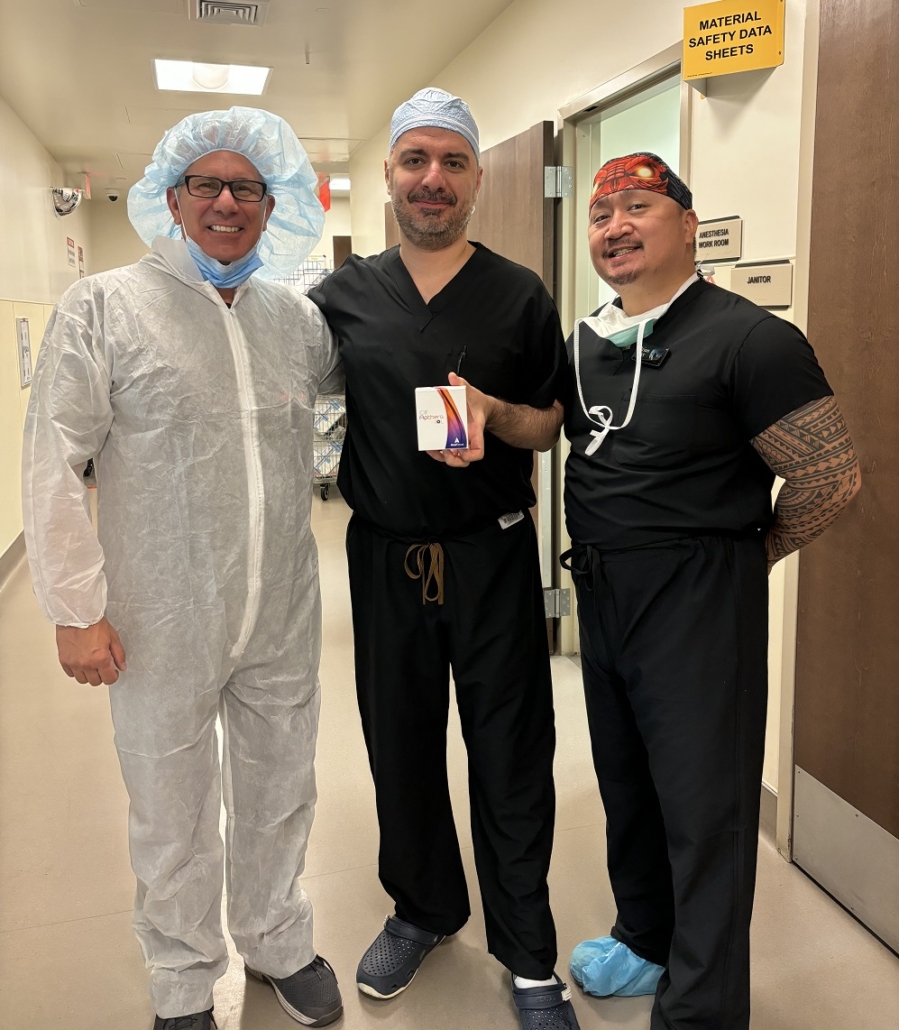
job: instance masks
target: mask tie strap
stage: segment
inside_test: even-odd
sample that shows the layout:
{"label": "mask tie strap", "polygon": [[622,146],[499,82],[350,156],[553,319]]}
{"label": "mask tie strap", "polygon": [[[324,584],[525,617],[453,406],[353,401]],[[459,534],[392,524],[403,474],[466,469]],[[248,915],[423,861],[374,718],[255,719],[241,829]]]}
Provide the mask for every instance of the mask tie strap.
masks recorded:
{"label": "mask tie strap", "polygon": [[585,455],[590,456],[596,452],[610,432],[625,428],[631,421],[635,408],[642,368],[643,343],[646,327],[651,320],[647,319],[639,324],[636,346],[636,369],[629,404],[625,418],[620,426],[612,426],[614,414],[609,405],[595,405],[588,409],[584,398],[580,372],[579,331],[582,320],[578,320],[575,328],[574,343],[575,375],[579,398],[584,413],[591,422],[600,427],[591,431],[592,439],[585,448]]}
{"label": "mask tie strap", "polygon": [[610,430],[613,413],[607,405],[600,405],[587,408],[584,396],[580,370],[580,358],[579,335],[581,325],[586,319],[577,319],[574,331],[574,359],[576,383],[579,398],[582,409],[589,421],[599,426],[600,430],[592,430],[591,434],[594,438],[588,445],[585,453],[589,455],[596,451]]}

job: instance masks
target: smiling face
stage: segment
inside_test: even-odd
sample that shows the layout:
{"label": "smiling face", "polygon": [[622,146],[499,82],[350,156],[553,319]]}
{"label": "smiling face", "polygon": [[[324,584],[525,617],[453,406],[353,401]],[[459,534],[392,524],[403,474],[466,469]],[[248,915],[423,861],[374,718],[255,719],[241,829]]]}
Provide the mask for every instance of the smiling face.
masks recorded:
{"label": "smiling face", "polygon": [[[275,203],[274,198],[266,194],[261,202],[236,201],[226,186],[217,198],[207,199],[192,196],[183,185],[166,191],[168,206],[177,225],[209,256],[225,264],[238,260],[250,252],[258,243]],[[186,169],[184,175],[208,175],[227,181],[246,179],[262,181],[259,171],[243,156],[229,151],[215,151],[200,158]]]}
{"label": "smiling face", "polygon": [[426,250],[441,250],[464,236],[480,188],[482,173],[470,144],[458,133],[434,127],[422,127],[405,132],[398,140],[385,163],[385,176],[396,219],[403,236],[416,246]]}
{"label": "smiling face", "polygon": [[674,289],[694,271],[693,242],[697,225],[695,212],[686,210],[667,196],[645,189],[627,189],[599,198],[591,208],[588,234],[591,258],[596,271],[605,282],[617,290],[638,284],[646,288],[656,283],[667,288],[668,281],[675,281]]}

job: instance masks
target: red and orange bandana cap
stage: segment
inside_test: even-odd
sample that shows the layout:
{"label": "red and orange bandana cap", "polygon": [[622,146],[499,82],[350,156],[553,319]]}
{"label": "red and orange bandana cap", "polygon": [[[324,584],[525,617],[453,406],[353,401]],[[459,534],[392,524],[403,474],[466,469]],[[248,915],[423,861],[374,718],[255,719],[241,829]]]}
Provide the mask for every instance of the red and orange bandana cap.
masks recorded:
{"label": "red and orange bandana cap", "polygon": [[594,186],[590,201],[590,208],[599,200],[619,191],[643,189],[667,196],[687,210],[691,210],[693,205],[692,193],[685,183],[655,154],[644,152],[611,159],[598,170],[594,179]]}

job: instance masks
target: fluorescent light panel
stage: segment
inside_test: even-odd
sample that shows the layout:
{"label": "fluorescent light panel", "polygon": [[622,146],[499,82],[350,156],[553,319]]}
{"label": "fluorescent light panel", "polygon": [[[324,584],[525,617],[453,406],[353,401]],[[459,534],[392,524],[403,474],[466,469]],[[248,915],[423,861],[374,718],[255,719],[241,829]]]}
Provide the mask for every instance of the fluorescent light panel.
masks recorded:
{"label": "fluorescent light panel", "polygon": [[350,192],[351,183],[349,178],[344,176],[330,176],[330,188],[332,192]]}
{"label": "fluorescent light panel", "polygon": [[213,65],[197,62],[196,67],[204,73],[197,76],[202,80],[210,81],[209,74],[214,69],[220,69],[223,74],[227,69],[227,77],[222,85],[214,88],[204,87],[195,78],[195,62],[155,59],[157,85],[160,90],[191,91],[206,93],[219,93],[253,95],[262,95],[272,68],[235,65]]}

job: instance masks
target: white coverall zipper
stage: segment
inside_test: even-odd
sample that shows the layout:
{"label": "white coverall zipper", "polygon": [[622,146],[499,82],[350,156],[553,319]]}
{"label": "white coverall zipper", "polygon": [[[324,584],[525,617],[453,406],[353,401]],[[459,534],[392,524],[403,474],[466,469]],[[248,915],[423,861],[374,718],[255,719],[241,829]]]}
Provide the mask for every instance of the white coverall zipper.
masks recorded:
{"label": "white coverall zipper", "polygon": [[256,399],[250,373],[249,358],[244,337],[233,310],[226,308],[224,315],[229,342],[234,362],[241,408],[242,432],[247,475],[249,523],[248,527],[247,572],[248,585],[246,606],[239,637],[231,652],[231,657],[237,660],[243,652],[256,623],[259,611],[264,534],[264,506],[265,500],[260,453]]}

